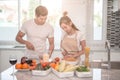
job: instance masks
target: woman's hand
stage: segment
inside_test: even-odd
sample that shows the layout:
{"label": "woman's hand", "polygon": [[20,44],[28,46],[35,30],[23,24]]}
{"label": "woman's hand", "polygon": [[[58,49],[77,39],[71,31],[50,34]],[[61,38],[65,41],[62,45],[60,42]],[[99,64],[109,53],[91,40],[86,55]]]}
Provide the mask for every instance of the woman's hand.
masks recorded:
{"label": "woman's hand", "polygon": [[69,54],[68,54],[64,56],[64,59],[67,60],[74,58],[73,55]]}
{"label": "woman's hand", "polygon": [[76,52],[75,54],[73,54],[71,55],[75,58],[77,58],[81,55],[78,55]]}
{"label": "woman's hand", "polygon": [[26,44],[25,42],[27,49],[34,50],[35,50],[35,49],[33,45],[34,44],[29,43],[31,42],[26,41]]}
{"label": "woman's hand", "polygon": [[79,51],[78,52],[72,53],[71,52],[72,57],[77,58],[81,55]]}

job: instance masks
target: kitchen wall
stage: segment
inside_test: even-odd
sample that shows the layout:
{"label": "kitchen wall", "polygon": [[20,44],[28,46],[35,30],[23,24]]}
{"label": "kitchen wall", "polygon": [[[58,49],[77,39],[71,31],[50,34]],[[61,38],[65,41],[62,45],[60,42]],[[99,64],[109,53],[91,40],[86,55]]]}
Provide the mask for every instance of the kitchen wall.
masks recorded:
{"label": "kitchen wall", "polygon": [[10,55],[16,55],[17,59],[17,62],[20,62],[22,56],[24,56],[25,50],[26,49],[17,49],[10,47],[12,48],[6,48],[0,49],[0,72],[1,72],[10,67],[12,65],[9,63],[9,59]]}
{"label": "kitchen wall", "polygon": [[[87,41],[87,46],[88,44],[91,48],[92,49],[103,50],[104,48],[104,42],[106,38],[105,34],[102,35],[104,36],[102,41],[100,42],[94,42],[92,38],[93,38],[93,33],[92,35],[93,31],[92,18],[92,16],[91,16],[93,12],[92,7],[93,9],[93,1],[95,0],[62,0],[62,10],[63,12],[66,11],[68,12],[68,15],[76,25],[81,31],[85,32]],[[1,52],[0,50],[0,60],[1,58],[0,63],[2,63],[2,61],[4,65],[4,61],[5,59],[9,59],[8,58],[8,56],[4,56],[2,59],[1,56],[1,53],[5,55],[8,55],[9,53],[9,51],[4,50]],[[21,55],[23,55],[24,53],[25,52],[17,51],[19,52],[14,51],[10,51],[10,53],[14,53],[18,55],[20,59]],[[104,24],[103,29],[104,27],[103,32],[104,33],[106,33],[106,17],[104,17],[103,26]],[[2,67],[3,70],[7,68],[11,65],[8,62],[7,60],[5,62],[10,65],[8,65],[5,68],[6,64],[3,66]],[[104,7],[106,7],[107,1],[108,0],[104,0],[104,5],[105,3]],[[106,8],[105,8],[103,13],[106,13]],[[61,55],[59,54],[58,55],[61,57]],[[103,56],[105,55],[107,54],[103,54]],[[1,66],[0,64],[0,68],[1,70]],[[61,52],[56,52],[59,53],[60,53]],[[120,9],[120,4],[119,7]],[[98,56],[97,53],[96,55]],[[114,57],[115,59],[115,56]]]}
{"label": "kitchen wall", "polygon": [[68,13],[68,15],[79,29],[84,32],[85,32],[86,25],[87,23],[87,19],[86,21],[87,17],[87,0],[63,0],[62,5],[63,3],[62,8],[63,13],[65,11],[69,12]]}

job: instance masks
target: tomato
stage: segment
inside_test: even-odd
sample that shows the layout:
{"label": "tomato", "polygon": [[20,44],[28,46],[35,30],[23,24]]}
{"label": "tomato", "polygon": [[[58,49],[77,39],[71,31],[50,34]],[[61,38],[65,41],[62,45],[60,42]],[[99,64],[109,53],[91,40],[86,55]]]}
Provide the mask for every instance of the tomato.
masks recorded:
{"label": "tomato", "polygon": [[45,67],[49,64],[47,62],[43,62],[42,65],[42,67]]}
{"label": "tomato", "polygon": [[59,56],[58,58],[57,56],[55,59],[56,62],[59,62],[60,60]]}

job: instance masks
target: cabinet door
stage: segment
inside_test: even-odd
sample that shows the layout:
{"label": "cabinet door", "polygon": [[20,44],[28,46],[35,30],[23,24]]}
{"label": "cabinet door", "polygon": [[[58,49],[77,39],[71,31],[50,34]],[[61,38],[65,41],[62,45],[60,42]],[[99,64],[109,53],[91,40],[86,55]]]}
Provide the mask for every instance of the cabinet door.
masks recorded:
{"label": "cabinet door", "polygon": [[1,71],[3,71],[11,66],[11,64],[9,62],[9,56],[12,55],[16,55],[17,57],[17,62],[20,62],[21,57],[24,56],[24,51],[16,50],[18,51],[14,50],[1,50],[1,55],[0,53],[1,61],[0,59],[1,63]]}

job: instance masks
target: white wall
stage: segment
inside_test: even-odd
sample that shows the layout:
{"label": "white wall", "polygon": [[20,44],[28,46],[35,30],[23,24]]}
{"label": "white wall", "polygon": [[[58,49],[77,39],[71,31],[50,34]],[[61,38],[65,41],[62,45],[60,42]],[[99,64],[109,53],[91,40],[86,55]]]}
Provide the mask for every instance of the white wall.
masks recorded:
{"label": "white wall", "polygon": [[[94,0],[63,0],[62,5],[63,3],[62,8],[63,13],[65,11],[69,12],[68,13],[68,15],[72,20],[75,24],[77,26],[78,26],[81,31],[85,32],[86,36],[86,41],[88,46],[90,46],[92,50],[102,50],[105,48],[103,47],[106,39],[106,16],[104,16],[103,27],[104,28],[103,31],[103,39],[99,41],[97,41],[93,40],[93,4]],[[106,7],[105,5],[107,5],[106,2],[108,0],[104,0],[104,4],[105,4],[104,7]],[[106,8],[104,8],[103,14],[106,14]]]}
{"label": "white wall", "polygon": [[74,23],[80,30],[85,32],[86,22],[86,16],[87,4],[87,0],[63,0],[62,5],[62,10],[63,12],[66,11],[68,12],[68,16],[71,18]]}

